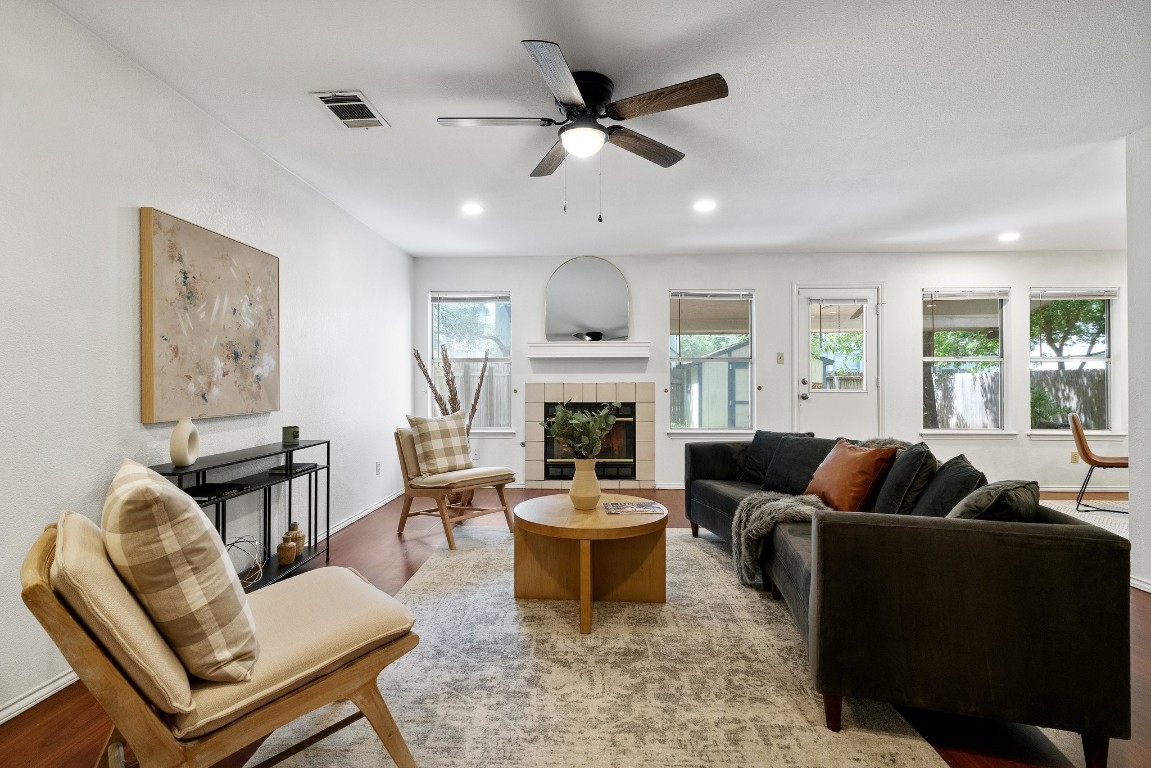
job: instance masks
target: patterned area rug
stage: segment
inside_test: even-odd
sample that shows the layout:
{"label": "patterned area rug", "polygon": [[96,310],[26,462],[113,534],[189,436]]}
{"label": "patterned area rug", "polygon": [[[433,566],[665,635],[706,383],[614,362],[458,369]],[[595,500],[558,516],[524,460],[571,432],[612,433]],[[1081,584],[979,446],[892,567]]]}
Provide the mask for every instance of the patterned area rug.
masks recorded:
{"label": "patterned area rug", "polygon": [[[1129,539],[1129,516],[1126,512],[1086,510],[1076,511],[1075,501],[1059,500],[1043,500],[1040,504],[1078,518]],[[1128,510],[1128,502],[1124,500],[1115,501],[1111,500],[1104,500],[1097,503],[1102,507],[1107,507],[1118,510]]]}
{"label": "patterned area rug", "polygon": [[[573,601],[513,600],[511,534],[495,528],[464,526],[456,528],[457,552],[436,552],[397,595],[416,615],[421,645],[381,674],[380,687],[420,768],[467,766],[753,766],[944,766],[944,762],[890,706],[876,702],[845,699],[843,729],[838,735],[824,728],[822,701],[810,685],[802,641],[784,604],[737,583],[729,553],[713,540],[691,539],[686,530],[668,530],[668,602],[664,604],[595,603],[592,635],[578,633],[578,605]],[[365,720],[360,721],[283,763],[288,766],[376,766],[393,764]],[[346,704],[321,710],[274,733],[249,764],[256,763],[353,710]]]}

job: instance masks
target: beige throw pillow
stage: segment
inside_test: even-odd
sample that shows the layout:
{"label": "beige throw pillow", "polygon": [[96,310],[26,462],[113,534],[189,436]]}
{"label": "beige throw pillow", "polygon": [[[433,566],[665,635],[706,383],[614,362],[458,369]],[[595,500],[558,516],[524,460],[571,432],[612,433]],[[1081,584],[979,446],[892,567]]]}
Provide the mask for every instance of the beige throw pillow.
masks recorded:
{"label": "beige throw pillow", "polygon": [[463,412],[458,411],[450,415],[438,417],[426,417],[408,416],[417,451],[421,471],[423,475],[428,475],[473,468]]}
{"label": "beige throw pillow", "polygon": [[188,675],[183,665],[158,631],[150,618],[118,575],[107,555],[100,528],[84,516],[66,510],[58,521],[55,553],[50,572],[52,587],[115,659],[137,688],[160,710],[170,713],[191,713],[193,704]]}
{"label": "beige throw pillow", "polygon": [[258,654],[253,617],[237,574],[220,537],[198,505],[188,495],[154,471],[125,458],[106,495],[102,517],[103,539],[110,559],[190,674],[210,681],[235,682],[249,680]]}

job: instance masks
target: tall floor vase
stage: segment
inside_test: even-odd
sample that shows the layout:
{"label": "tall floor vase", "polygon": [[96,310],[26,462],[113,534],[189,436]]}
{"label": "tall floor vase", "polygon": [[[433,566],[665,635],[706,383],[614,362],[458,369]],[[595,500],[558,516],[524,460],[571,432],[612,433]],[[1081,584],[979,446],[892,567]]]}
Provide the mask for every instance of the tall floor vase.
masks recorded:
{"label": "tall floor vase", "polygon": [[595,471],[596,458],[589,459],[575,459],[575,472],[569,492],[569,496],[576,510],[594,510],[599,502],[601,491]]}

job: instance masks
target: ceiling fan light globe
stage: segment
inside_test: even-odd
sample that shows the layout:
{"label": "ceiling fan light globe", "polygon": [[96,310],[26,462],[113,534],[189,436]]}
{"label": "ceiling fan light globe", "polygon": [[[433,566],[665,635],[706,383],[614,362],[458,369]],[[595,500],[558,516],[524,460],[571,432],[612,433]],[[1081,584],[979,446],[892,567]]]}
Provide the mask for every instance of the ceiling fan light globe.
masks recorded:
{"label": "ceiling fan light globe", "polygon": [[589,157],[599,152],[606,140],[607,133],[601,126],[594,124],[583,124],[568,126],[560,130],[560,140],[567,153],[576,157],[583,158]]}

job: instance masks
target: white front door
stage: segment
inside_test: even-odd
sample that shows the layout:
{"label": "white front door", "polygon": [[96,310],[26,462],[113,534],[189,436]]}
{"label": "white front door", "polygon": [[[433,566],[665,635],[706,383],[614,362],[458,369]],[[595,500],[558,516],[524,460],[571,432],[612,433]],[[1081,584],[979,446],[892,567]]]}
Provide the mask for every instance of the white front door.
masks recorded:
{"label": "white front door", "polygon": [[880,291],[877,286],[857,287],[814,287],[796,286],[795,381],[794,422],[798,431],[810,431],[821,437],[845,437],[864,439],[881,435],[882,425],[879,392],[880,373],[879,348],[879,313]]}

